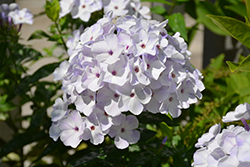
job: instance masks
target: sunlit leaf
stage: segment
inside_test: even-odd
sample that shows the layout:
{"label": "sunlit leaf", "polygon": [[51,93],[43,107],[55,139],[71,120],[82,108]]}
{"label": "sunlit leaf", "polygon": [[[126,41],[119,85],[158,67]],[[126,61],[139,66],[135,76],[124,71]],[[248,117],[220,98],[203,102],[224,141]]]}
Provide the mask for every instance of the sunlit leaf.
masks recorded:
{"label": "sunlit leaf", "polygon": [[226,62],[228,65],[231,71],[231,72],[240,71],[245,71],[250,72],[250,55],[248,55],[242,62],[238,64],[239,63],[235,63],[228,61]]}
{"label": "sunlit leaf", "polygon": [[246,1],[246,6],[248,19],[250,19],[250,0],[246,0],[245,3]]}
{"label": "sunlit leaf", "polygon": [[250,48],[250,27],[246,24],[240,21],[230,17],[222,16],[208,15],[208,17],[212,19],[214,23],[224,31],[226,32],[236,39],[249,48]]}
{"label": "sunlit leaf", "polygon": [[56,21],[58,20],[59,16],[60,9],[60,5],[58,1],[59,0],[51,0],[53,1],[46,0],[45,11],[47,15],[51,20],[55,22]]}

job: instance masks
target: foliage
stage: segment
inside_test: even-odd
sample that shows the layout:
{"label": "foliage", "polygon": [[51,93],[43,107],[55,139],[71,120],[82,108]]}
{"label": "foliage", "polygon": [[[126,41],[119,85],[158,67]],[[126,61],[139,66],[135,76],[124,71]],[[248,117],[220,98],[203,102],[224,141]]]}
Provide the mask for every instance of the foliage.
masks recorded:
{"label": "foliage", "polygon": [[[93,13],[89,22],[83,22],[79,19],[72,19],[69,14],[59,20],[59,4],[57,0],[46,1],[45,13],[55,23],[49,27],[49,33],[38,30],[31,35],[29,40],[45,38],[56,45],[48,49],[45,55],[30,47],[19,43],[20,33],[13,29],[5,29],[0,31],[0,121],[5,122],[14,133],[13,138],[9,141],[0,140],[0,162],[12,166],[23,166],[28,160],[33,167],[46,166],[66,166],[70,167],[85,166],[151,166],[172,166],[177,167],[190,166],[195,150],[194,145],[200,136],[210,128],[213,124],[221,122],[221,118],[226,112],[234,109],[238,104],[246,102],[250,103],[250,89],[249,56],[240,58],[238,63],[227,62],[232,74],[224,61],[226,55],[222,54],[212,60],[209,66],[203,72],[205,89],[202,100],[197,104],[183,111],[182,116],[174,120],[168,115],[143,113],[138,118],[140,123],[139,128],[141,135],[140,141],[124,150],[117,149],[110,138],[106,137],[102,145],[95,146],[88,142],[83,142],[74,150],[70,147],[64,146],[60,140],[54,142],[49,136],[48,132],[52,121],[47,114],[47,109],[53,105],[56,97],[60,96],[61,83],[52,81],[44,81],[43,79],[51,74],[65,58],[65,55],[55,56],[52,51],[57,47],[67,49],[65,41],[73,31],[81,26],[86,27],[93,25],[103,14],[103,10]],[[213,4],[208,1],[190,0],[174,0],[170,1],[160,0],[143,0],[151,2],[159,2],[169,6],[170,10],[160,6],[152,7],[151,11],[168,19],[168,33],[179,31],[184,39],[190,44],[199,24],[203,24],[214,33],[221,35],[231,35],[248,47],[250,46],[248,38],[249,34],[249,0],[246,1],[247,8],[242,0],[218,0]],[[27,74],[28,68],[25,64],[36,62],[41,59],[52,56],[58,59],[58,63],[44,65],[32,74]],[[179,13],[173,13],[173,9],[179,5],[184,5],[187,13],[197,21],[193,27],[186,27],[183,15]],[[27,103],[31,103],[32,115],[22,116],[22,106]],[[21,126],[23,121],[29,121],[29,127]],[[28,144],[31,149],[24,154],[24,148]],[[51,158],[52,162],[48,163],[44,157]],[[162,141],[167,135],[167,142]],[[245,19],[246,23],[239,21]],[[16,112],[17,116],[12,115]]]}

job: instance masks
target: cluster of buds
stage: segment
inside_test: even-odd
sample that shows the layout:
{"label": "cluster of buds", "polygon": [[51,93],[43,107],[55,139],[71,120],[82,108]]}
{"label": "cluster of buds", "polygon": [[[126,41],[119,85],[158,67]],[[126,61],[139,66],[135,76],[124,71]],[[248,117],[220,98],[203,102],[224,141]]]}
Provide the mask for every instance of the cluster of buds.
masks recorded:
{"label": "cluster of buds", "polygon": [[[56,101],[51,115],[53,124],[50,129],[50,136],[55,140],[60,138],[65,145],[75,147],[83,140],[88,140],[95,145],[102,143],[106,134],[113,138],[116,146],[121,149],[127,148],[131,144],[135,143],[140,139],[140,134],[137,130],[139,123],[136,117],[143,112],[169,114],[174,118],[179,117],[181,113],[181,108],[185,109],[202,97],[201,92],[204,88],[199,70],[193,68],[188,60],[191,53],[187,50],[187,45],[178,32],[171,37],[164,28],[168,21],[160,23],[154,20],[146,20],[146,19],[127,16],[117,18],[115,25],[112,21],[112,13],[108,13],[106,16],[90,27],[85,29],[82,34],[79,29],[74,32],[74,37],[69,38],[67,42],[69,57],[69,61],[63,61],[60,65],[54,72],[54,80],[58,81],[62,80],[63,99],[59,98]],[[68,106],[74,106],[70,110]]]}
{"label": "cluster of buds", "polygon": [[151,11],[150,10],[147,6],[142,6],[140,2],[140,0],[61,0],[60,3],[60,17],[62,17],[70,13],[71,13],[73,19],[81,18],[80,19],[85,22],[88,22],[91,16],[91,13],[102,10],[103,9],[106,15],[109,11],[113,11],[113,17],[122,16],[126,15],[127,14],[131,15],[135,15],[138,17],[143,17],[148,19],[152,18],[147,14]]}
{"label": "cluster of buds", "polygon": [[0,29],[4,29],[5,28],[9,29],[13,27],[16,29],[17,29],[16,26],[19,25],[18,29],[18,33],[19,32],[23,23],[32,24],[33,24],[33,16],[30,11],[26,8],[21,9],[20,11],[19,6],[19,5],[15,3],[11,3],[10,5],[6,4],[4,4],[0,5]]}
{"label": "cluster of buds", "polygon": [[228,122],[241,120],[245,127],[231,125],[221,131],[221,127],[219,123],[211,127],[208,133],[203,134],[201,138],[199,138],[198,143],[196,143],[195,147],[199,148],[194,154],[194,161],[192,166],[199,167],[203,166],[220,167],[230,167],[228,166],[237,167],[235,166],[242,167],[246,167],[250,166],[250,137],[249,126],[246,122],[246,120],[250,119],[250,105],[247,103],[240,105],[236,107],[235,111],[230,111],[227,115],[223,117],[222,122]]}

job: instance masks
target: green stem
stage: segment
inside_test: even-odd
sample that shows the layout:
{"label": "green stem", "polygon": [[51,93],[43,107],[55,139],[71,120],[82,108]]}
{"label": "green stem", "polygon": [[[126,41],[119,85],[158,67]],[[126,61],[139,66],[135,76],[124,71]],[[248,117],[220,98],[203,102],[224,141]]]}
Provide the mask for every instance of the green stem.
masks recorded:
{"label": "green stem", "polygon": [[174,0],[172,5],[169,11],[169,15],[172,13],[176,5],[176,0]]}
{"label": "green stem", "polygon": [[67,47],[65,42],[62,36],[62,34],[61,29],[60,29],[58,24],[57,23],[56,21],[55,24],[58,31],[63,44],[65,50],[67,53]]}

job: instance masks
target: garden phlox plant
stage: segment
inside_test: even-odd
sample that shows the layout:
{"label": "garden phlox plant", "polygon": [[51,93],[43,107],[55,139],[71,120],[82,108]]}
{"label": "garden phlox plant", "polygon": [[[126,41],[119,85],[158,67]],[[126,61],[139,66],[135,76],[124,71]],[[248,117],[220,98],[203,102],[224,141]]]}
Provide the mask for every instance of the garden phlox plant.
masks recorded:
{"label": "garden phlox plant", "polygon": [[123,16],[127,14],[131,15],[135,15],[138,17],[143,17],[149,19],[151,18],[151,16],[147,14],[151,11],[150,10],[147,6],[142,6],[140,0],[62,0],[58,3],[60,3],[60,17],[62,17],[70,13],[71,13],[73,19],[81,18],[80,19],[85,22],[88,22],[91,16],[91,13],[102,10],[102,8],[105,14],[106,14],[111,11],[113,12],[112,18],[113,17]]}
{"label": "garden phlox plant", "polygon": [[200,167],[210,166],[213,167],[237,167],[235,166],[242,167],[246,167],[250,166],[250,139],[249,126],[246,122],[247,119],[250,119],[250,107],[248,103],[244,103],[236,107],[235,111],[228,112],[222,119],[223,122],[242,121],[245,127],[231,125],[221,131],[221,125],[217,124],[211,127],[208,133],[203,134],[201,138],[198,139],[198,143],[196,143],[195,147],[199,148],[194,154],[194,162],[191,166]]}
{"label": "garden phlox plant", "polygon": [[148,20],[131,16],[118,17],[115,25],[111,11],[95,24],[87,28],[83,32],[76,30],[73,37],[69,38],[67,42],[69,59],[62,62],[58,68],[53,73],[55,81],[62,81],[63,98],[56,99],[51,116],[52,118],[52,125],[50,129],[50,136],[56,141],[59,137],[66,146],[77,147],[82,140],[88,140],[95,145],[100,144],[104,141],[104,136],[107,135],[114,139],[115,146],[120,149],[125,149],[131,144],[137,143],[140,138],[140,132],[137,130],[139,123],[137,116],[144,112],[170,114],[173,118],[180,117],[182,108],[186,109],[191,104],[196,103],[198,99],[202,98],[201,92],[204,88],[200,71],[192,67],[188,60],[191,53],[187,49],[187,45],[178,32],[171,37],[164,28],[168,21],[160,22],[153,20]]}
{"label": "garden phlox plant", "polygon": [[33,16],[30,11],[26,8],[20,9],[18,4],[14,3],[8,4],[10,5],[3,3],[5,4],[0,5],[0,28],[2,29],[5,27],[9,28],[14,27],[16,28],[16,25],[19,25],[18,31],[20,31],[21,27],[23,23],[29,24],[33,24]]}

